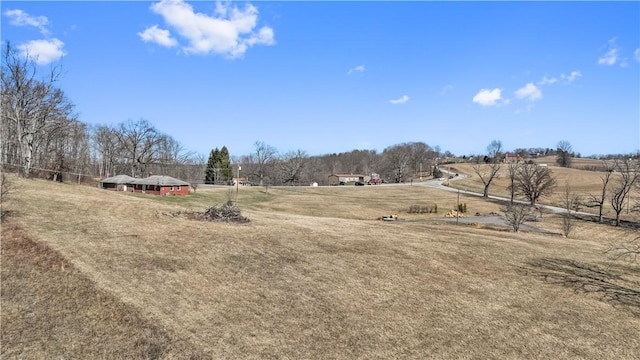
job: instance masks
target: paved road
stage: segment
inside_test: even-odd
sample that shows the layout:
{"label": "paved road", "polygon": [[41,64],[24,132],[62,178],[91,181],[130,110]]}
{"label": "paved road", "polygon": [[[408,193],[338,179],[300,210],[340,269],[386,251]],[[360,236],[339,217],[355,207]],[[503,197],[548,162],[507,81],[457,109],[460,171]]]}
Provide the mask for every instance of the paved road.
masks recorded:
{"label": "paved road", "polygon": [[[434,180],[436,179],[423,182],[414,183],[416,185],[423,186],[443,190],[474,196],[482,197],[483,193],[479,193],[455,188],[443,185],[448,180]],[[562,213],[566,212],[566,209],[559,207],[549,205],[537,204],[535,205],[539,208],[543,208],[551,211],[555,213]],[[509,203],[510,199],[508,198],[489,195],[489,199],[497,200],[502,202]],[[570,214],[588,216],[595,216],[594,214],[583,212],[577,212],[572,210]],[[455,181],[466,178],[467,176],[461,174],[450,178],[449,181]],[[514,202],[527,205],[529,202],[518,200],[514,200]]]}

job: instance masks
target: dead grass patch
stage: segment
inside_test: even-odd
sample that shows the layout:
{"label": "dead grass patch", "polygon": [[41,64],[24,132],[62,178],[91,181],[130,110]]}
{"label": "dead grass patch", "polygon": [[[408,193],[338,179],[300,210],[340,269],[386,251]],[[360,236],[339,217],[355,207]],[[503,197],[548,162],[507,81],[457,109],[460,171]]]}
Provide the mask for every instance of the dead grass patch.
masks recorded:
{"label": "dead grass patch", "polygon": [[[168,201],[152,197],[129,196],[91,188],[64,186],[42,181],[20,180],[25,190],[16,195],[16,215],[9,219],[30,236],[62,256],[92,285],[119,303],[136,310],[141,323],[166,331],[161,358],[202,357],[256,359],[273,358],[338,359],[369,358],[549,358],[634,358],[640,350],[640,320],[632,303],[617,303],[523,271],[541,259],[563,259],[605,270],[608,262],[602,253],[609,237],[619,233],[577,229],[574,239],[526,233],[518,234],[468,226],[429,223],[429,214],[405,214],[411,205],[421,202],[456,205],[456,194],[415,186],[299,189],[271,188],[268,196],[258,189],[242,189],[237,202],[252,222],[241,226],[225,223],[193,221],[182,217],[157,217],[155,213],[201,209],[220,200],[217,190],[198,191],[200,198]],[[614,273],[625,281],[614,284],[632,289],[640,277],[632,263]],[[469,213],[498,211],[498,205],[468,198]],[[400,222],[375,221],[378,216],[400,212],[408,220]],[[21,349],[19,335],[3,340],[3,349]],[[67,280],[28,278],[37,287],[46,280],[58,288]],[[3,312],[3,332],[19,334],[21,325],[6,324]],[[71,318],[78,328],[88,329],[98,325]],[[80,314],[87,313],[80,303],[67,306]],[[56,343],[41,333],[43,348]],[[26,306],[24,297],[15,300],[18,310]],[[118,353],[105,342],[103,350]],[[130,357],[145,358],[143,350]],[[40,306],[42,313],[53,309],[48,306]],[[43,287],[44,294],[56,290]]]}
{"label": "dead grass patch", "polygon": [[[193,359],[200,358],[199,352],[188,344],[142,316],[136,308],[125,304],[108,292],[101,289],[58,253],[29,237],[15,225],[5,225],[2,229],[2,302],[1,353],[3,358],[142,358],[152,359],[167,358],[179,354]],[[145,267],[155,262],[144,261]]]}

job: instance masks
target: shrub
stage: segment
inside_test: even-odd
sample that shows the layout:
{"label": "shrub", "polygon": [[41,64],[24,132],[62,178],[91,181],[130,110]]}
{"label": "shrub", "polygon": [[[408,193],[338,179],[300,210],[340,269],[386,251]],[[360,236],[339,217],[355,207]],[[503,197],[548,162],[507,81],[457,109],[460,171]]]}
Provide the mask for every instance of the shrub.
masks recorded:
{"label": "shrub", "polygon": [[467,211],[467,204],[465,203],[459,203],[457,207],[459,212],[464,213],[468,212]]}

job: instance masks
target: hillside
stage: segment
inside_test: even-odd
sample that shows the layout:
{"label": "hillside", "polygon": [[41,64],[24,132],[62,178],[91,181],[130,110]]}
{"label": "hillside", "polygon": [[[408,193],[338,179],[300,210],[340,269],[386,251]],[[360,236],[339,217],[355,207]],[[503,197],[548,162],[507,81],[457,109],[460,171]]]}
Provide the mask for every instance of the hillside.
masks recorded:
{"label": "hillside", "polygon": [[[2,228],[2,358],[182,358],[205,359],[234,358],[348,359],[571,358],[634,358],[640,351],[640,265],[609,259],[603,252],[612,240],[631,237],[630,231],[591,223],[580,223],[571,239],[559,236],[559,219],[547,215],[538,225],[546,233],[512,233],[503,229],[443,223],[443,213],[456,203],[456,194],[417,186],[391,186],[296,188],[239,188],[238,205],[251,221],[246,224],[193,221],[183,213],[223,203],[234,194],[225,189],[202,189],[187,197],[160,197],[111,192],[90,187],[11,177],[15,190],[5,205],[12,212]],[[463,196],[471,212],[499,212],[501,205]],[[439,214],[406,214],[411,204],[437,204]],[[398,213],[400,221],[378,221],[379,216]]]}

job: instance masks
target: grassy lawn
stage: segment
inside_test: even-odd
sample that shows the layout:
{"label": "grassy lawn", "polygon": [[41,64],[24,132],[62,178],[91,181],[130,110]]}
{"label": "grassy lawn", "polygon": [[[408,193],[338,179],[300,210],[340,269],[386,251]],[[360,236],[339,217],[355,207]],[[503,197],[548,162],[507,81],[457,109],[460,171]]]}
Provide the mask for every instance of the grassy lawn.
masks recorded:
{"label": "grassy lawn", "polygon": [[[572,238],[561,238],[559,219],[547,215],[540,225],[552,234],[517,233],[435,222],[456,205],[456,194],[417,186],[312,187],[239,188],[238,205],[251,222],[244,224],[203,222],[171,215],[178,211],[197,211],[226,202],[228,189],[202,189],[187,197],[160,197],[111,192],[90,187],[11,178],[16,188],[5,205],[12,212],[2,228],[1,358],[36,358],[351,359],[430,358],[445,359],[600,358],[633,359],[640,351],[640,265],[610,260],[603,253],[610,241],[631,236],[630,231],[592,223],[580,223]],[[501,205],[462,195],[470,213],[499,211]],[[438,203],[439,214],[407,214],[410,205]],[[386,222],[376,218],[396,213],[402,221]]]}

